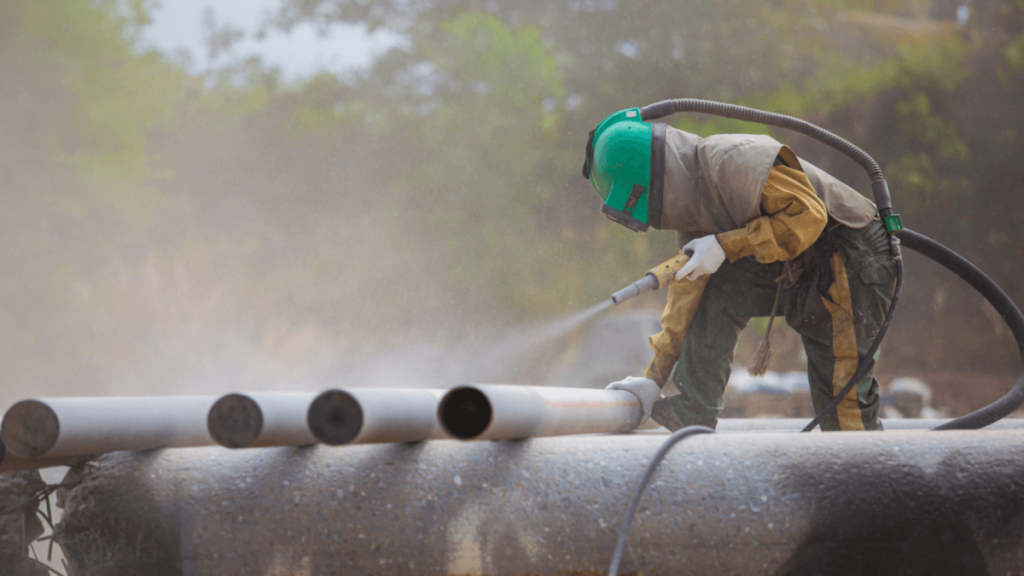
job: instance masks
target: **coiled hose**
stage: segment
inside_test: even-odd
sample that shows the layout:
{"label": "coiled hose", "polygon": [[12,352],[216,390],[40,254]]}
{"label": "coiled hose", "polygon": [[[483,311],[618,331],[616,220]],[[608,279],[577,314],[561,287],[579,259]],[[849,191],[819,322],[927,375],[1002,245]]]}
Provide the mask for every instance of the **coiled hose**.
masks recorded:
{"label": "coiled hose", "polygon": [[1002,397],[993,403],[981,409],[936,427],[935,430],[972,429],[979,429],[989,425],[1010,414],[1024,403],[1024,316],[1007,294],[988,276],[969,261],[947,247],[923,235],[905,228],[899,235],[904,246],[938,263],[952,272],[981,294],[994,308],[1005,321],[1017,343],[1022,364],[1022,370],[1014,386]]}
{"label": "coiled hose", "polygon": [[680,112],[690,112],[724,117],[779,127],[803,134],[839,151],[859,164],[869,174],[876,206],[883,217],[892,213],[891,198],[881,169],[873,158],[854,144],[831,132],[804,120],[789,116],[731,104],[706,100],[685,98],[661,101],[647,106],[641,109],[641,118],[646,121],[652,120]]}
{"label": "coiled hose", "polygon": [[[942,245],[911,230],[904,229],[898,233],[907,247],[939,263],[967,282],[986,298],[1006,321],[1017,342],[1021,354],[1022,370],[1017,382],[1007,394],[989,406],[940,426],[935,429],[977,429],[988,425],[1004,417],[1018,408],[1024,401],[1024,316],[1008,296],[987,276],[964,258]],[[691,112],[725,117],[788,129],[808,136],[844,154],[859,164],[869,174],[875,203],[884,219],[892,214],[891,197],[881,168],[871,156],[845,139],[807,121],[789,116],[721,102],[689,98],[666,100],[641,108],[641,119],[649,121],[680,112]],[[878,334],[849,382],[803,431],[813,430],[825,415],[834,410],[866,372],[868,363],[877,351],[890,324],[902,292],[904,271],[897,232],[890,230],[890,245],[898,268],[896,286],[891,304]]]}

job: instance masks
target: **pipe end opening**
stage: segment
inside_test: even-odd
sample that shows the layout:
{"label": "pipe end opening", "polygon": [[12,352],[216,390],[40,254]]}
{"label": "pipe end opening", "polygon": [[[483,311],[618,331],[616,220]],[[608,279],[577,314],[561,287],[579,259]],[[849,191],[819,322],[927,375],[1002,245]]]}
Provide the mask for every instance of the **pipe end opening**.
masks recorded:
{"label": "pipe end opening", "polygon": [[485,394],[475,388],[463,387],[451,390],[443,397],[439,406],[439,419],[445,431],[451,435],[461,439],[471,439],[480,435],[490,426],[493,415],[493,410],[490,403]]}
{"label": "pipe end opening", "polygon": [[311,403],[308,413],[307,422],[310,432],[321,442],[331,445],[341,445],[346,444],[354,440],[361,430],[363,425],[363,412],[359,403],[352,395],[340,390],[330,390],[322,393]]}
{"label": "pipe end opening", "polygon": [[248,396],[241,394],[228,394],[215,402],[208,413],[208,430],[212,438],[222,446],[234,449],[247,447],[253,444],[260,435],[264,423],[262,411],[257,402]]}
{"label": "pipe end opening", "polygon": [[0,434],[6,447],[13,453],[24,458],[34,458],[43,456],[55,446],[59,437],[60,428],[57,416],[49,406],[42,402],[35,400],[25,400],[15,404],[7,411],[0,426]]}

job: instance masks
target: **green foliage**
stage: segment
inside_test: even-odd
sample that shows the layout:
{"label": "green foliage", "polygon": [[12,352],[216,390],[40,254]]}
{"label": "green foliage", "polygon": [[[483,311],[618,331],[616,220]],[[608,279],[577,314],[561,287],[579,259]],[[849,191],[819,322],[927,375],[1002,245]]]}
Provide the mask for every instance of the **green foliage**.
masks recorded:
{"label": "green foliage", "polygon": [[1003,53],[1007,62],[1012,68],[1017,69],[1024,68],[1024,33],[1022,33],[1012,42],[1010,43],[1004,48]]}
{"label": "green foliage", "polygon": [[[39,116],[38,130],[47,135],[57,157],[75,167],[88,189],[106,205],[118,211],[132,224],[143,224],[149,221],[160,202],[160,195],[151,181],[164,175],[158,160],[147,152],[146,138],[154,131],[170,127],[180,104],[184,75],[172,69],[156,54],[136,55],[132,39],[146,19],[140,15],[123,17],[106,10],[86,1],[61,0],[52,2],[18,2],[20,21],[19,33],[8,53],[23,58],[23,67],[34,71],[28,83],[48,82],[43,76],[50,76],[58,84],[51,87],[61,101],[60,108]],[[73,199],[73,213],[84,214],[91,200]]]}
{"label": "green foliage", "polygon": [[550,151],[559,127],[559,119],[547,103],[564,96],[562,78],[550,49],[534,27],[513,32],[494,16],[469,13],[446,23],[441,41],[429,47],[432,67],[439,79],[429,97],[430,115],[420,116],[418,112],[402,113],[402,124],[416,126],[407,145],[426,158],[395,183],[391,195],[403,208],[395,217],[429,248],[416,258],[431,263],[431,268],[449,271],[452,287],[469,286],[484,287],[459,296],[467,307],[482,310],[491,308],[495,291],[513,309],[520,306],[530,307],[528,294],[538,290],[536,272],[547,267],[538,257],[559,257],[560,247],[546,245],[547,241],[537,229],[531,213],[548,201],[556,187],[541,172],[551,160]]}

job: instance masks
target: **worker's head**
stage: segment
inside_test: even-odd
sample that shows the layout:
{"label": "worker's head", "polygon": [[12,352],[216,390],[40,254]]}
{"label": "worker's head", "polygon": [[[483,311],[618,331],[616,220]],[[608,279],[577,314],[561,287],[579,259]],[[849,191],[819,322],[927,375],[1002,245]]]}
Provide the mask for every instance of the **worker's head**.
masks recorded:
{"label": "worker's head", "polygon": [[606,217],[637,232],[645,232],[649,225],[650,197],[660,198],[662,177],[664,169],[664,149],[665,125],[661,123],[647,123],[642,121],[638,107],[618,112],[607,117],[589,135],[586,150],[586,158],[583,168],[583,176],[589,180],[604,202],[601,211]]}

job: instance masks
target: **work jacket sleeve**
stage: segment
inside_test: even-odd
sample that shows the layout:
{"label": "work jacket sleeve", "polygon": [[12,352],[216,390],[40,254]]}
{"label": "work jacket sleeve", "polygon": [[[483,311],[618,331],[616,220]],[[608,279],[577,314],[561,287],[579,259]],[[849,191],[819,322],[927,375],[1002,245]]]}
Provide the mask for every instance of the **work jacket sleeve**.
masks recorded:
{"label": "work jacket sleeve", "polygon": [[799,255],[816,241],[826,226],[828,215],[824,204],[803,172],[783,165],[773,166],[762,190],[761,201],[762,216],[748,223],[743,228],[716,235],[718,240],[730,262],[752,255],[761,263],[791,260]]}
{"label": "work jacket sleeve", "polygon": [[662,316],[662,332],[650,337],[650,342],[654,356],[644,376],[653,380],[662,388],[666,382],[680,355],[688,329],[698,307],[710,276],[705,274],[696,280],[679,280],[671,282],[668,287],[668,297],[667,304]]}

